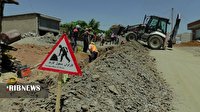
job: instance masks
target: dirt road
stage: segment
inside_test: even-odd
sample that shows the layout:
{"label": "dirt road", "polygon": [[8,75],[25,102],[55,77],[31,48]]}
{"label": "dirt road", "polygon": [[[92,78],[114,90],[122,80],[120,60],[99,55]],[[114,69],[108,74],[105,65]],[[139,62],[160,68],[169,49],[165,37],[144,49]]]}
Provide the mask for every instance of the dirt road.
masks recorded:
{"label": "dirt road", "polygon": [[200,56],[196,56],[192,53],[182,49],[178,48],[173,48],[173,50],[154,50],[150,52],[151,56],[155,57],[157,61],[157,66],[159,71],[162,72],[166,80],[174,91],[174,106],[175,110],[172,112],[199,112],[200,110],[200,61]]}

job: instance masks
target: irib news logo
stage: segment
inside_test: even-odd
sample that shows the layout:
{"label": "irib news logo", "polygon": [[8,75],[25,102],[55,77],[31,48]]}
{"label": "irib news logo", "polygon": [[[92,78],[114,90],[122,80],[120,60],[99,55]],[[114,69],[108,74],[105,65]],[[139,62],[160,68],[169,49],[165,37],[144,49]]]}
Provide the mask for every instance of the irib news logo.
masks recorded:
{"label": "irib news logo", "polygon": [[47,84],[33,83],[18,83],[12,84],[0,83],[0,98],[48,98],[49,93],[49,89]]}
{"label": "irib news logo", "polygon": [[41,90],[41,86],[39,85],[6,85],[6,91],[9,92],[23,92],[21,91],[26,92],[31,92],[31,91],[35,92],[39,92]]}

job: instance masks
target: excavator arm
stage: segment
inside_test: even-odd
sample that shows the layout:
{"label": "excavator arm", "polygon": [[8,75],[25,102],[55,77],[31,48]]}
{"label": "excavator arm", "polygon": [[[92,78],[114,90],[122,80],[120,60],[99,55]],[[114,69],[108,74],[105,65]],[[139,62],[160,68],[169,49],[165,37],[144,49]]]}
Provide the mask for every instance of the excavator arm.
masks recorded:
{"label": "excavator arm", "polygon": [[19,5],[19,3],[15,0],[0,0],[0,34],[2,31],[2,21],[4,9],[4,5],[7,4],[14,4]]}
{"label": "excavator arm", "polygon": [[[2,65],[3,58],[2,60],[3,54],[2,49],[3,51],[2,47],[3,43],[4,45],[6,41],[7,45],[9,43],[9,39],[12,39],[10,41],[14,39],[9,38],[4,34],[2,34],[2,21],[3,17],[4,13],[3,15],[4,9],[4,5],[7,4],[14,4],[19,5],[19,3],[15,0],[0,0],[0,75],[1,77]],[[9,36],[12,37],[14,36]]]}
{"label": "excavator arm", "polygon": [[19,3],[15,0],[0,0],[1,4],[2,3],[14,4],[19,5]]}
{"label": "excavator arm", "polygon": [[179,27],[181,19],[180,16],[180,14],[178,14],[176,20],[176,22],[171,34],[169,39],[168,42],[168,47],[171,48],[172,48],[173,44],[173,40],[175,40]]}

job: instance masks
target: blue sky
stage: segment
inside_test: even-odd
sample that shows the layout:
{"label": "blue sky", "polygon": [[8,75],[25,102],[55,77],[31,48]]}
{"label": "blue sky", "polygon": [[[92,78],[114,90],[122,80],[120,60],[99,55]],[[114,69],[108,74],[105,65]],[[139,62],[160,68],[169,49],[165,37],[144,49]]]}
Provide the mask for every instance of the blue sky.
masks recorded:
{"label": "blue sky", "polygon": [[101,24],[100,28],[105,30],[109,28],[113,24],[131,25],[135,24],[142,23],[145,14],[149,15],[153,15],[162,16],[167,18],[171,18],[171,8],[174,8],[174,15],[180,13],[182,18],[179,33],[188,32],[187,28],[187,24],[193,21],[200,20],[200,15],[199,11],[200,1],[198,0],[17,0],[20,4],[19,6],[13,5],[6,5],[4,13],[5,15],[9,15],[36,12],[56,17],[61,19],[62,23],[79,20],[83,20],[87,21],[87,22],[93,18],[100,22]]}

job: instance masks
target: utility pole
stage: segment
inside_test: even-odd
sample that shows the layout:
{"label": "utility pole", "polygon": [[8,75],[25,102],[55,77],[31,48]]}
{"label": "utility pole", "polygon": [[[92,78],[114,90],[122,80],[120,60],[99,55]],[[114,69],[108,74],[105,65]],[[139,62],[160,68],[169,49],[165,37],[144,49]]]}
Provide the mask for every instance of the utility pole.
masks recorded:
{"label": "utility pole", "polygon": [[2,31],[2,21],[4,13],[3,14],[4,10],[4,7],[5,3],[10,4],[14,4],[19,5],[19,3],[17,1],[13,0],[0,0],[0,34]]}
{"label": "utility pole", "polygon": [[173,18],[174,13],[173,15],[174,12],[174,8],[172,8],[171,17],[171,33],[173,30],[173,20],[174,16]]}

